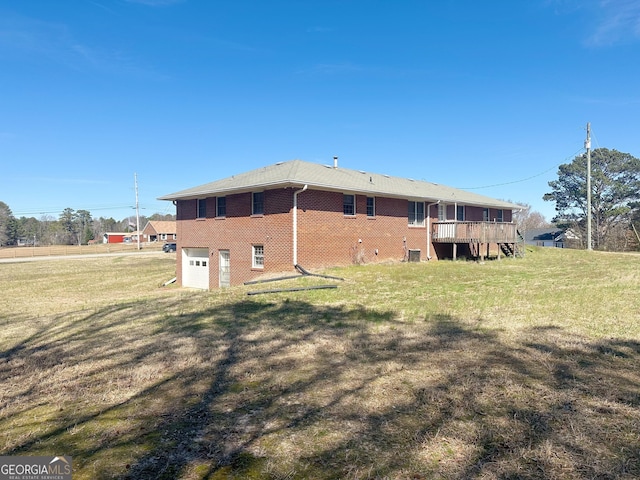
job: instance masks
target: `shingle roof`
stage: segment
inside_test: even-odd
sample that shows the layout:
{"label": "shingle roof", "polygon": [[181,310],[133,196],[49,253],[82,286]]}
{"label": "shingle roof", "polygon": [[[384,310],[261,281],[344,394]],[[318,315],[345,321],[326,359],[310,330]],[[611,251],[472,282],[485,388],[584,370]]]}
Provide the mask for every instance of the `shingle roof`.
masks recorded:
{"label": "shingle roof", "polygon": [[530,229],[524,232],[525,241],[530,242],[548,240],[556,240],[560,236],[565,233],[564,230],[555,227],[552,228],[544,228]]}
{"label": "shingle roof", "polygon": [[157,234],[174,234],[177,232],[176,223],[175,221],[149,221],[148,224],[154,229]]}
{"label": "shingle roof", "polygon": [[298,160],[278,163],[160,197],[159,200],[181,200],[226,195],[271,188],[295,187],[300,188],[306,185],[311,189],[336,191],[373,196],[391,197],[451,203],[509,209],[519,209],[519,205],[454,188],[424,181],[348,169]]}

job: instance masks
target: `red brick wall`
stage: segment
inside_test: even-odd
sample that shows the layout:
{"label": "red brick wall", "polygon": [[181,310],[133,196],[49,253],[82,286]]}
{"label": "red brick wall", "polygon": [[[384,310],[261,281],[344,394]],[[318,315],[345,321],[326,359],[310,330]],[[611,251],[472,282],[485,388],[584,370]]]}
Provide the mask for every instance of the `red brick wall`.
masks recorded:
{"label": "red brick wall", "polygon": [[[177,228],[178,238],[177,271],[178,283],[182,282],[181,248],[195,247],[208,248],[210,257],[210,287],[218,287],[219,250],[230,250],[231,285],[237,285],[267,273],[290,272],[294,271],[293,257],[293,187],[264,191],[264,215],[251,216],[251,192],[226,196],[226,217],[216,218],[216,197],[207,198],[206,218],[196,219],[197,200],[177,201]],[[409,249],[420,249],[422,261],[427,258],[427,226],[409,227],[407,199],[375,198],[375,217],[366,216],[366,195],[356,195],[356,215],[344,216],[343,211],[343,193],[308,189],[298,195],[298,263],[308,270],[331,266],[378,262],[390,260],[397,261],[404,259]],[[252,245],[264,245],[264,269],[252,268]],[[482,220],[482,207],[467,207],[468,220]],[[437,221],[437,205],[430,208],[432,221]],[[437,260],[437,250],[431,245],[428,252]],[[511,221],[511,211],[505,211],[505,221]]]}
{"label": "red brick wall", "polygon": [[[263,215],[251,215],[251,193],[246,193],[226,196],[226,217],[216,218],[216,198],[207,198],[207,217],[203,219],[196,219],[196,200],[178,201],[177,214],[178,247],[201,247],[209,249],[210,261],[210,286],[215,289],[219,283],[219,250],[229,250],[230,258],[231,284],[240,284],[266,272],[293,270],[292,259],[292,189],[266,190],[264,199],[265,211]],[[252,245],[263,245],[265,257],[264,269],[252,269]],[[179,281],[181,284],[181,255],[179,251],[177,268]]]}
{"label": "red brick wall", "polygon": [[376,197],[375,202],[375,217],[368,217],[366,213],[366,195],[356,195],[356,215],[347,217],[343,213],[343,193],[308,190],[298,196],[298,262],[307,269],[337,265],[345,265],[362,262],[368,263],[389,260],[400,260],[404,258],[406,249],[420,249],[423,259],[426,255],[426,227],[408,227],[407,200]]}

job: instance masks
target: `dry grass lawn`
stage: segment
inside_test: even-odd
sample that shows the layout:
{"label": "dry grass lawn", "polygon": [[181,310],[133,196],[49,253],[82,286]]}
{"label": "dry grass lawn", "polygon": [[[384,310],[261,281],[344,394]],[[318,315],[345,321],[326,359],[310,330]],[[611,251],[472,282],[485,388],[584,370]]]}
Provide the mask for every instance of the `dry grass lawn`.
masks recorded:
{"label": "dry grass lawn", "polygon": [[480,263],[456,262],[356,266],[324,272],[346,278],[337,289],[247,296],[246,292],[262,288],[334,283],[314,277],[207,293],[159,285],[175,275],[173,254],[0,264],[0,455],[72,455],[75,479],[517,479],[632,479],[640,476],[640,256],[551,249],[530,249],[524,259]]}

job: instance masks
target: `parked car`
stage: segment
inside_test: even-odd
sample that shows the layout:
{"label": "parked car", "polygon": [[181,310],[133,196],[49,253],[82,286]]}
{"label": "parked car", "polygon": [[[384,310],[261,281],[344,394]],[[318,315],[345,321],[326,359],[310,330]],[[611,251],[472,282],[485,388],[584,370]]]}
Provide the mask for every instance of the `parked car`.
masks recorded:
{"label": "parked car", "polygon": [[168,253],[172,252],[176,252],[176,243],[165,243],[163,246],[163,252]]}

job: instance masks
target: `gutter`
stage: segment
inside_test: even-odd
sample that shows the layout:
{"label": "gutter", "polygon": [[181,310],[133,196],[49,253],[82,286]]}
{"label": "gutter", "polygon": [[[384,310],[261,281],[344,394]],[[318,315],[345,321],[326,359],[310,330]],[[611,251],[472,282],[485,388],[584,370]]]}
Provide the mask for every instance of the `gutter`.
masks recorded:
{"label": "gutter", "polygon": [[297,256],[297,205],[298,204],[297,199],[298,195],[308,189],[308,184],[305,184],[303,188],[294,192],[293,197],[293,264],[295,267],[298,263]]}
{"label": "gutter", "polygon": [[427,205],[427,210],[426,208],[427,214],[427,260],[431,260],[431,256],[430,252],[431,248],[431,243],[432,233],[431,235],[430,209],[432,206],[440,204],[440,200],[436,201],[438,202],[432,203]]}

